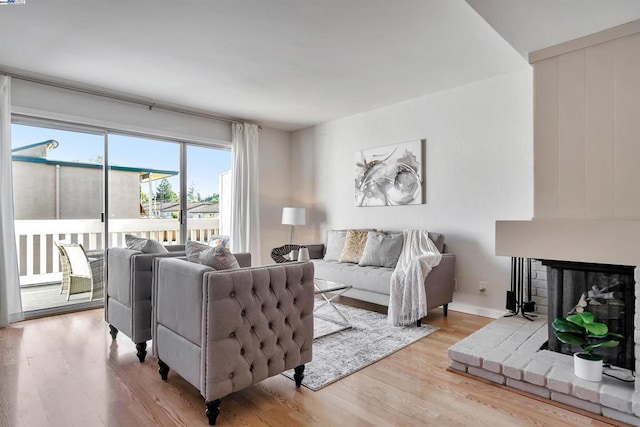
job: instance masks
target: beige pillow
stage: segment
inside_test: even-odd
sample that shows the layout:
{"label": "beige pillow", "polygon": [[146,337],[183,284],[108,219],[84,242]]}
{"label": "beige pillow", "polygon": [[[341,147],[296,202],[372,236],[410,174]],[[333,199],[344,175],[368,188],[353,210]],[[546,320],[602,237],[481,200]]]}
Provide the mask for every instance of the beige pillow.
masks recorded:
{"label": "beige pillow", "polygon": [[368,231],[364,230],[348,230],[342,251],[338,260],[342,262],[358,263],[363,253],[366,243],[368,235]]}
{"label": "beige pillow", "polygon": [[142,238],[131,234],[125,234],[125,242],[127,249],[137,250],[146,253],[168,253],[168,250],[159,242],[155,240]]}
{"label": "beige pillow", "polygon": [[185,248],[187,259],[192,262],[196,262],[213,268],[217,270],[237,269],[240,268],[238,261],[228,248],[222,247],[221,246],[213,247],[196,242],[187,241]]}

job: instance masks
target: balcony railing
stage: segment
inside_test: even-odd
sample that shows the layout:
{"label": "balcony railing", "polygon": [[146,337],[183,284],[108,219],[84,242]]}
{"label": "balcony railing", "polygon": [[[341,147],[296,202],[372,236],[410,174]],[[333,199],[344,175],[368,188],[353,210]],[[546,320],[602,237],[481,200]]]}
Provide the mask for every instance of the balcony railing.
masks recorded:
{"label": "balcony railing", "polygon": [[[59,281],[61,276],[58,252],[53,241],[63,241],[82,244],[86,251],[103,250],[103,224],[98,220],[16,220],[15,224],[21,285]],[[109,239],[108,247],[125,247],[125,234],[131,234],[160,241],[166,244],[176,244],[179,236],[179,223],[174,219],[110,219],[109,224]],[[188,218],[187,239],[206,243],[212,235],[219,235],[219,218]]]}

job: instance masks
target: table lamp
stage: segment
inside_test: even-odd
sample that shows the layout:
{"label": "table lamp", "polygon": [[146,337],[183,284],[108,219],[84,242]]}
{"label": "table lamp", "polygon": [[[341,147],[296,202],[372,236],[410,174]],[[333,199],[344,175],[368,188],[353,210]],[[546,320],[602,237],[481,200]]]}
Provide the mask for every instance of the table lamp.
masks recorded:
{"label": "table lamp", "polygon": [[295,225],[305,225],[306,221],[306,209],[297,207],[284,207],[282,214],[282,225],[291,225],[290,243],[293,244],[295,240]]}

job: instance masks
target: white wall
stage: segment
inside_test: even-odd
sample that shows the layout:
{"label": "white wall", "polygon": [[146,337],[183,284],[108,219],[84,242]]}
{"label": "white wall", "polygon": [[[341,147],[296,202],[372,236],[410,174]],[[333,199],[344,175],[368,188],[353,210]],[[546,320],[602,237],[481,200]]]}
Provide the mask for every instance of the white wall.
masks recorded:
{"label": "white wall", "polygon": [[[259,187],[261,250],[261,264],[273,264],[270,255],[271,249],[289,242],[289,227],[281,224],[282,214],[282,207],[290,205],[290,156],[291,136],[290,132],[277,130],[265,127],[259,131]],[[253,264],[257,265],[254,259]]]}
{"label": "white wall", "polygon": [[[528,67],[518,71],[450,90],[334,121],[294,133],[291,158],[292,203],[308,206],[308,226],[298,228],[298,241],[324,241],[324,231],[333,228],[368,227],[391,230],[419,228],[445,233],[449,252],[455,253],[458,290],[454,296],[455,309],[491,315],[505,308],[505,291],[510,285],[509,258],[494,256],[495,220],[500,219],[530,219],[533,211],[532,116],[532,72]],[[427,203],[423,205],[387,207],[356,207],[354,201],[354,163],[356,150],[423,138],[427,140],[426,169]],[[488,282],[487,295],[481,295],[478,290],[478,281]]]}

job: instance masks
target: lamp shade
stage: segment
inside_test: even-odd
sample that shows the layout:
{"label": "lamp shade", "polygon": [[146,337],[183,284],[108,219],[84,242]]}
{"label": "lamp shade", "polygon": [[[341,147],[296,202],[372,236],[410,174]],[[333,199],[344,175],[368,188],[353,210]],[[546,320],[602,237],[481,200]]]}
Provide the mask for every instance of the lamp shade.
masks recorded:
{"label": "lamp shade", "polygon": [[306,208],[290,207],[284,207],[282,214],[282,224],[289,225],[305,225],[306,221]]}

